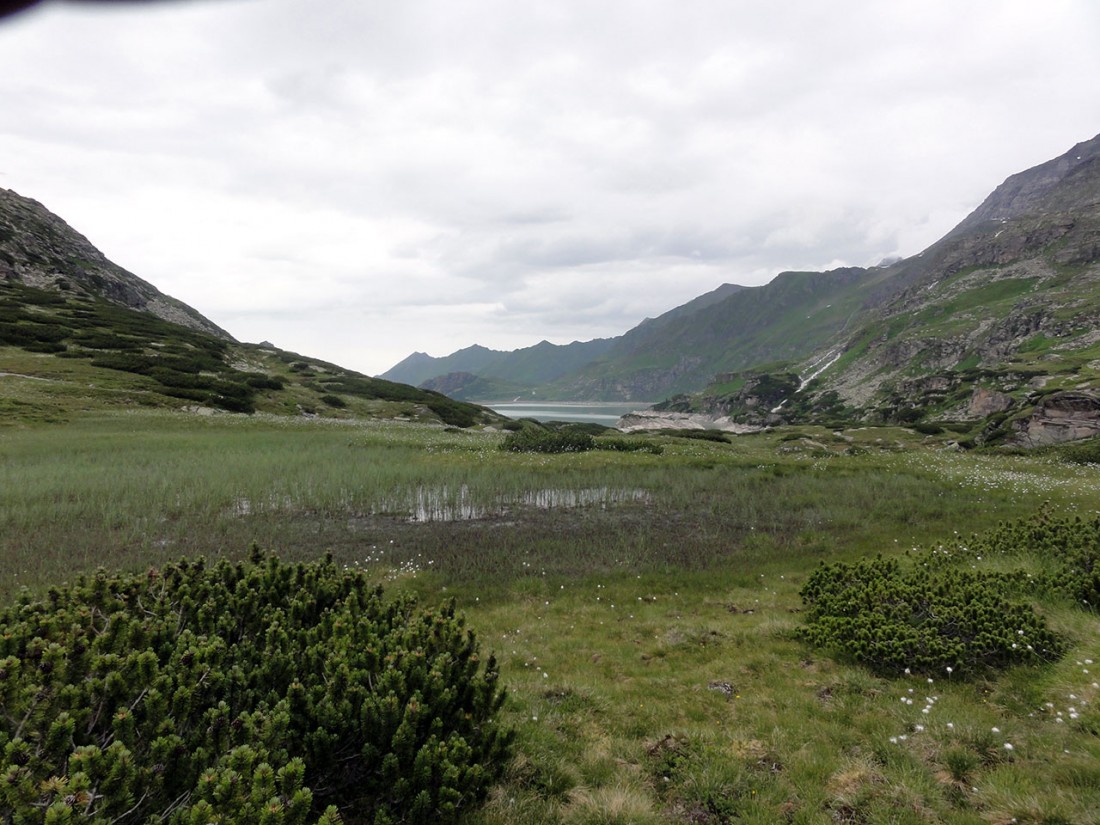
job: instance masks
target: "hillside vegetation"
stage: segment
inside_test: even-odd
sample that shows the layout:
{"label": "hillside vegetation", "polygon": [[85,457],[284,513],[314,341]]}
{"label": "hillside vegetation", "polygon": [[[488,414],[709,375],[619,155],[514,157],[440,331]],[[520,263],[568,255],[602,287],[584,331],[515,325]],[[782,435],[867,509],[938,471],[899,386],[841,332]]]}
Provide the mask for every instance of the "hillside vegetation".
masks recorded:
{"label": "hillside vegetation", "polygon": [[345,417],[374,417],[434,420],[461,427],[500,419],[481,407],[451,400],[440,394],[373,378],[271,346],[242,344],[101,299],[60,290],[37,289],[13,280],[0,280],[0,379],[8,389],[0,399],[0,422],[27,419],[58,420],[83,410],[112,407],[207,408],[234,412]]}

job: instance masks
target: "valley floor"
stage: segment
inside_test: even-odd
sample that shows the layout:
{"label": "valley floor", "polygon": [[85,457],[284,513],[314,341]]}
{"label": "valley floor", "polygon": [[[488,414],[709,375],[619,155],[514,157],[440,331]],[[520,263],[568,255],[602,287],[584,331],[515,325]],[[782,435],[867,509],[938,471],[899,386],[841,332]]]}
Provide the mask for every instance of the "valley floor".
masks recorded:
{"label": "valley floor", "polygon": [[509,694],[504,713],[518,731],[516,755],[504,781],[468,820],[477,823],[922,823],[1100,823],[1100,663],[1100,624],[1094,615],[1063,605],[1040,605],[1050,624],[1072,642],[1069,654],[1056,663],[968,681],[942,676],[888,679],[829,657],[798,640],[802,583],[819,562],[898,554],[1031,514],[1045,503],[1056,514],[1100,514],[1100,470],[1045,454],[958,453],[944,449],[944,442],[905,430],[802,430],[741,436],[726,444],[660,436],[664,454],[596,452],[570,455],[509,454],[496,449],[502,434],[426,426],[219,415],[205,418],[151,410],[0,429],[0,590],[5,601],[102,566],[142,571],[183,555],[244,557],[253,541],[287,559],[313,558],[330,551],[341,564],[364,567],[393,593],[411,591],[428,603],[455,597],[486,652],[496,653]]}

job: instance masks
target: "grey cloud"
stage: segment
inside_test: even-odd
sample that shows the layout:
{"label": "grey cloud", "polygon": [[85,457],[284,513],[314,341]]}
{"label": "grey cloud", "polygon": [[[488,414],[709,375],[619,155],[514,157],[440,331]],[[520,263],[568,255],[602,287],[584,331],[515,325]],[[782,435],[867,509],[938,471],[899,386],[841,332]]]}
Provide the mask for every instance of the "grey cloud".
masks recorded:
{"label": "grey cloud", "polygon": [[[222,0],[204,3],[127,4],[103,14],[61,3],[0,25],[0,183],[42,200],[125,264],[197,306],[256,330],[266,318],[276,341],[280,330],[322,358],[338,339],[340,359],[362,344],[351,365],[380,372],[414,349],[443,353],[476,342],[499,348],[614,334],[725,282],[758,283],[785,269],[871,263],[888,254],[913,254],[942,234],[1006,176],[1057,154],[1097,132],[1100,6],[1088,0],[1066,0],[1036,13],[1032,0],[962,3],[943,0],[735,3],[719,0],[532,0],[415,0],[393,3]],[[301,301],[302,282],[332,294],[314,304]]]}

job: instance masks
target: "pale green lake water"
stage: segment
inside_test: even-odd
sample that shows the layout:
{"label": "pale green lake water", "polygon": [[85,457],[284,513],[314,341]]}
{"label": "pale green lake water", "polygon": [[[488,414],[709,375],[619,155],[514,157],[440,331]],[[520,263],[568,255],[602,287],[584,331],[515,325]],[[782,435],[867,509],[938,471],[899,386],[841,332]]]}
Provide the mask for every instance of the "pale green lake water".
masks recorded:
{"label": "pale green lake water", "polygon": [[541,421],[569,421],[599,423],[608,426],[613,426],[622,415],[634,411],[647,409],[651,404],[644,402],[607,402],[591,403],[557,402],[533,402],[477,402],[503,415],[513,418],[531,418]]}

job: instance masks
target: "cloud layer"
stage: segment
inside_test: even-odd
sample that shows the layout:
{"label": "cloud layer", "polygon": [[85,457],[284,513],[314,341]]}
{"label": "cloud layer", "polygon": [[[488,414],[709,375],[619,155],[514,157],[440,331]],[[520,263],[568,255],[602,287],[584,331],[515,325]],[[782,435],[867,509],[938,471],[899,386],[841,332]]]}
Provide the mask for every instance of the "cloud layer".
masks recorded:
{"label": "cloud layer", "polygon": [[1048,159],[1099,132],[1100,7],[1090,0],[925,2],[650,0],[511,2],[504,0],[413,0],[403,3],[207,0],[164,4],[50,5],[0,22],[0,185],[42,201],[122,265],[197,308],[242,340],[263,340],[375,374],[417,349],[439,356],[475,342],[501,349],[614,335],[725,282],[761,284],[783,270],[872,264],[889,255],[913,255],[948,230],[1009,174]]}

